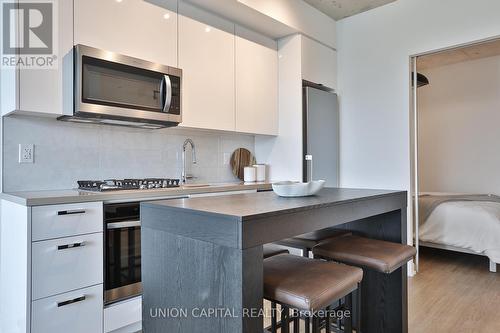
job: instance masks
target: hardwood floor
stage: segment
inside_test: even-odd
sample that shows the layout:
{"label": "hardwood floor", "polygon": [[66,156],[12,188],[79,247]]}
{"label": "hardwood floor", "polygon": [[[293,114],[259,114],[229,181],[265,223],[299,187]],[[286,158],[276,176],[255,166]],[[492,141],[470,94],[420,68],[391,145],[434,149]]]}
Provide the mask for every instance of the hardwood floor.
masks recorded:
{"label": "hardwood floor", "polygon": [[420,271],[415,277],[409,279],[409,333],[432,332],[454,332],[495,333],[500,332],[500,273],[489,273],[488,268],[488,259],[484,257],[425,248],[421,248]]}

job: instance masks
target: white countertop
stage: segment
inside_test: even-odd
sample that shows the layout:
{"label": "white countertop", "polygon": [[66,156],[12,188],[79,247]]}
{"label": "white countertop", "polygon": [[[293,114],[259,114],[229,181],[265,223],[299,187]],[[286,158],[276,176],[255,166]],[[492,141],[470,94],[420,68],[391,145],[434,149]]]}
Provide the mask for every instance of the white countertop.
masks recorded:
{"label": "white countertop", "polygon": [[33,206],[59,204],[74,203],[97,201],[138,201],[162,199],[193,194],[212,193],[234,191],[251,190],[255,189],[260,190],[272,190],[271,182],[262,182],[248,183],[238,182],[236,183],[224,183],[212,184],[209,186],[196,187],[190,186],[183,186],[171,188],[143,190],[124,190],[100,192],[82,191],[75,189],[51,190],[32,191],[10,192],[1,193],[1,198],[5,200],[27,206]]}

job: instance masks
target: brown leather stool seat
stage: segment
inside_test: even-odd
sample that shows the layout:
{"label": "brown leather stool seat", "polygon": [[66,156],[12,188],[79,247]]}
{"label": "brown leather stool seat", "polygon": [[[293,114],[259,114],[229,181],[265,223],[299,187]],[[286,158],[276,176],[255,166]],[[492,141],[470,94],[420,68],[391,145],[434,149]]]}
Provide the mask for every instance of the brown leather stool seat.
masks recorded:
{"label": "brown leather stool seat", "polygon": [[289,253],[288,249],[282,246],[275,244],[269,243],[271,244],[265,244],[263,247],[263,258],[266,259],[276,255]]}
{"label": "brown leather stool seat", "polygon": [[[338,300],[347,296],[353,297],[351,293],[356,290],[363,277],[363,271],[359,268],[341,264],[286,254],[281,254],[269,258],[264,261],[264,298],[282,305],[288,314],[288,307],[304,311],[316,311],[324,309]],[[288,332],[287,314],[281,332]],[[313,319],[313,332],[318,330],[318,325]],[[348,304],[352,307],[352,297]],[[294,321],[294,326],[298,325],[298,321]],[[350,323],[346,327],[352,327]]]}
{"label": "brown leather stool seat", "polygon": [[303,252],[303,256],[308,257],[309,253],[313,247],[317,245],[321,242],[329,239],[349,234],[352,232],[331,228],[327,228],[304,234],[291,238],[284,239],[276,242],[278,244],[294,248],[301,249]]}
{"label": "brown leather stool seat", "polygon": [[[393,272],[399,268],[412,258],[416,254],[416,250],[411,246],[390,242],[366,238],[351,234],[324,241],[320,243],[311,250],[316,258],[321,258],[360,267],[367,270],[365,272],[368,277],[372,274],[382,274],[384,279],[389,278],[389,274]],[[370,313],[372,304],[363,303],[356,306],[358,313],[354,316],[360,317],[362,312]],[[356,328],[356,332],[362,332],[368,331],[371,329],[358,321]],[[360,293],[366,293],[368,287],[363,283],[361,283]],[[360,301],[360,295],[358,295],[358,301]]]}
{"label": "brown leather stool seat", "polygon": [[385,273],[391,273],[409,261],[416,253],[415,248],[411,246],[390,242],[366,238],[354,235],[347,235],[322,242],[313,248],[313,254],[318,257],[327,258],[336,261]]}
{"label": "brown leather stool seat", "polygon": [[357,288],[357,284],[362,280],[363,275],[363,271],[359,268],[346,265],[306,258],[293,255],[287,254],[272,257],[264,261],[264,298],[286,304],[298,309],[308,311],[320,310],[350,293]]}

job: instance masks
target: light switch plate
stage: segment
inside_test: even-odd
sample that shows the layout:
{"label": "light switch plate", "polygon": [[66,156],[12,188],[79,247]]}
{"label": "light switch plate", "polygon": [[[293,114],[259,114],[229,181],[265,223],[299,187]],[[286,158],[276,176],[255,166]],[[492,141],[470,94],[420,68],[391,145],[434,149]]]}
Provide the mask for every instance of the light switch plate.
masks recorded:
{"label": "light switch plate", "polygon": [[19,163],[34,163],[34,145],[32,144],[19,144]]}

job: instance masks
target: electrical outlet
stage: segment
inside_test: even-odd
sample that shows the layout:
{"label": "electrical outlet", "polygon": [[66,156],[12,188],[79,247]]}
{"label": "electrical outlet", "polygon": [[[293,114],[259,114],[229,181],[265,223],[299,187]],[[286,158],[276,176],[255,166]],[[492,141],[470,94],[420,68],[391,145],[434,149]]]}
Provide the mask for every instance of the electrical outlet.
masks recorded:
{"label": "electrical outlet", "polygon": [[19,144],[19,163],[34,163],[34,145],[32,144]]}

